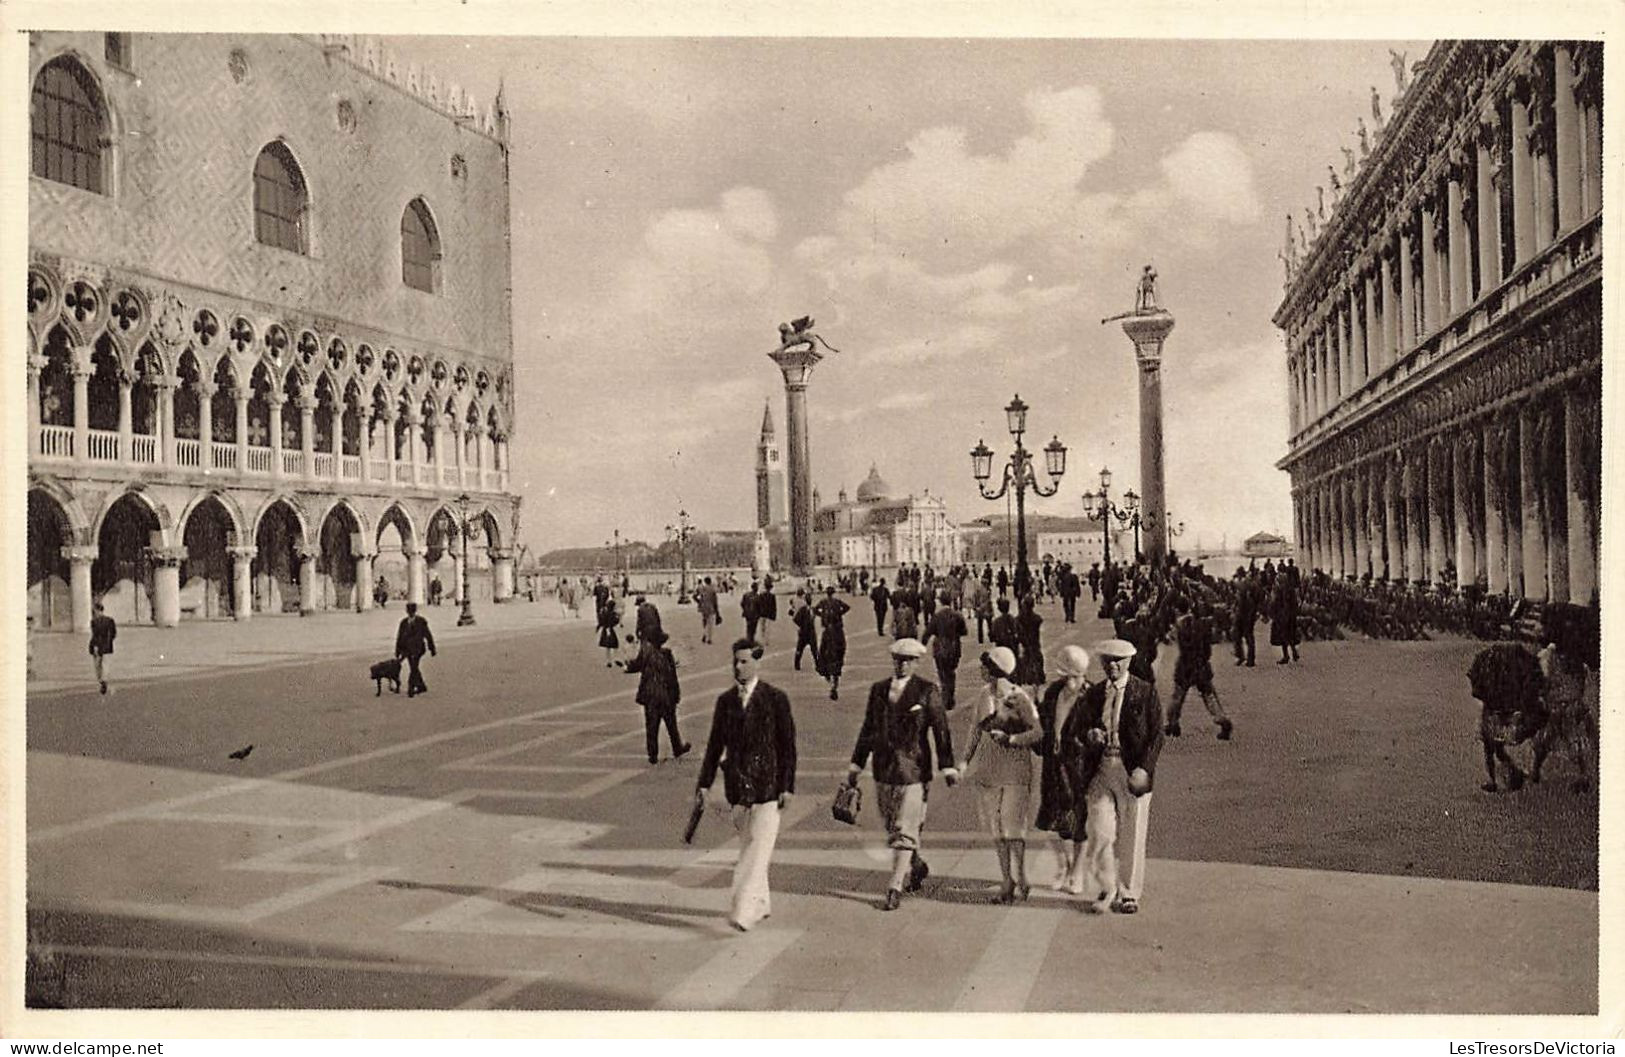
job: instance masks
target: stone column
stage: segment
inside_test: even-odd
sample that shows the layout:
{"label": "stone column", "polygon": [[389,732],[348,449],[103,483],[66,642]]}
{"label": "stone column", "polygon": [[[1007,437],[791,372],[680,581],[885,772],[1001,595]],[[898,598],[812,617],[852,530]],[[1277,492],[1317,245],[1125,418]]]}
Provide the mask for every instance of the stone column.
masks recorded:
{"label": "stone column", "polygon": [[1164,342],[1175,325],[1174,316],[1162,309],[1138,312],[1123,321],[1121,327],[1134,345],[1139,378],[1140,404],[1140,474],[1144,520],[1149,529],[1142,540],[1146,562],[1153,568],[1163,567],[1167,547],[1161,385],[1161,361]]}
{"label": "stone column", "polygon": [[432,459],[434,478],[434,487],[439,488],[443,487],[445,461],[444,452],[444,442],[447,432],[443,427],[437,415],[433,429],[433,446]]}
{"label": "stone column", "polygon": [[1440,293],[1437,262],[1435,214],[1431,204],[1424,208],[1420,236],[1422,272],[1422,294],[1420,300],[1420,310],[1419,337],[1429,336],[1441,326],[1443,318],[1439,297]]}
{"label": "stone column", "polygon": [[[1402,454],[1401,486],[1405,504],[1404,550],[1406,559],[1404,575],[1412,584],[1426,579],[1425,557],[1422,534],[1426,513],[1425,488],[1425,462],[1419,468],[1417,451],[1407,451]],[[1419,457],[1425,461],[1426,449],[1424,445]]]}
{"label": "stone column", "polygon": [[93,545],[78,546],[70,545],[62,548],[62,557],[70,563],[70,620],[72,629],[81,633],[89,630],[93,613],[93,598],[91,576],[92,565],[98,556],[98,548]]}
{"label": "stone column", "polygon": [[1452,161],[1447,188],[1448,217],[1447,232],[1448,243],[1450,308],[1446,316],[1452,319],[1466,310],[1471,303],[1470,263],[1467,225],[1464,213],[1465,205],[1462,181],[1462,162],[1458,159]]}
{"label": "stone column", "polygon": [[501,603],[510,601],[514,594],[515,563],[512,550],[492,548],[490,552],[493,580],[493,603]]}
{"label": "stone column", "polygon": [[75,350],[72,363],[73,397],[74,445],[73,454],[75,459],[83,461],[89,458],[88,435],[89,425],[88,382],[93,373],[91,357],[93,350],[87,346]]}
{"label": "stone column", "polygon": [[360,612],[370,611],[374,606],[372,588],[374,579],[373,572],[375,554],[371,552],[363,552],[355,556],[356,563],[357,609]]}
{"label": "stone column", "polygon": [[1332,338],[1332,325],[1329,313],[1322,321],[1317,343],[1317,367],[1316,418],[1323,417],[1332,406],[1335,391],[1332,375],[1335,358],[1335,344]]}
{"label": "stone column", "polygon": [[270,421],[269,426],[271,445],[271,473],[273,477],[281,477],[283,472],[282,463],[283,438],[282,408],[285,403],[285,398],[282,394],[273,392],[268,399]]}
{"label": "stone column", "polygon": [[781,348],[768,354],[781,371],[786,392],[787,447],[791,565],[794,572],[803,573],[813,565],[813,509],[809,434],[806,391],[812,370],[823,358],[815,343],[809,341],[804,344]]}
{"label": "stone column", "polygon": [[1429,440],[1427,450],[1427,467],[1428,485],[1425,491],[1428,510],[1429,559],[1428,578],[1435,583],[1440,582],[1449,559],[1449,542],[1446,537],[1444,514],[1450,474],[1450,455],[1441,439],[1436,436]]}
{"label": "stone column", "polygon": [[235,438],[237,461],[237,472],[242,473],[248,470],[248,411],[249,393],[246,388],[240,387],[234,390],[236,422]]}
{"label": "stone column", "polygon": [[1603,158],[1603,141],[1601,123],[1601,74],[1600,67],[1601,43],[1582,46],[1580,64],[1576,74],[1575,89],[1581,108],[1581,142],[1584,152],[1582,167],[1582,219],[1591,217],[1601,209],[1602,202]]}
{"label": "stone column", "polygon": [[[371,487],[371,469],[376,433],[376,423],[373,421],[371,407],[358,407],[359,442],[358,447],[361,481]],[[366,591],[362,593],[370,596],[370,591]]]}
{"label": "stone column", "polygon": [[198,385],[199,413],[199,468],[205,474],[213,472],[213,437],[212,416],[213,412],[212,399],[218,388],[213,383],[205,382]]}
{"label": "stone column", "polygon": [[1415,282],[1410,232],[1411,224],[1408,216],[1407,221],[1401,228],[1399,238],[1399,272],[1400,286],[1399,307],[1401,355],[1415,347],[1420,329],[1416,318],[1413,301]]}
{"label": "stone column", "polygon": [[1337,317],[1338,356],[1337,373],[1337,396],[1339,403],[1356,389],[1356,377],[1355,362],[1359,355],[1357,351],[1361,332],[1358,317],[1355,282],[1350,282],[1344,300],[1347,318],[1346,326],[1341,316]]}
{"label": "stone column", "polygon": [[1537,434],[1541,463],[1545,472],[1540,483],[1542,493],[1541,503],[1546,531],[1547,580],[1548,600],[1554,602],[1569,602],[1569,563],[1567,521],[1567,501],[1564,408],[1562,404],[1547,405],[1541,412]]}
{"label": "stone column", "polygon": [[27,427],[28,431],[27,454],[31,462],[40,455],[41,447],[40,374],[49,361],[42,355],[34,353],[27,357]]}
{"label": "stone column", "polygon": [[1534,215],[1534,236],[1536,252],[1551,244],[1555,236],[1555,195],[1552,146],[1553,130],[1550,120],[1537,110],[1532,112],[1529,131],[1531,156],[1533,165]]}
{"label": "stone column", "polygon": [[1355,468],[1350,476],[1351,501],[1354,530],[1353,535],[1354,563],[1353,576],[1360,577],[1372,570],[1372,557],[1371,508],[1368,501],[1367,467],[1361,466]]}
{"label": "stone column", "polygon": [[450,551],[453,562],[452,583],[450,587],[450,601],[454,604],[461,604],[463,596],[463,586],[467,561],[468,541],[465,529],[461,536],[460,545],[454,550]]}
{"label": "stone column", "polygon": [[1362,571],[1359,566],[1360,540],[1362,529],[1362,513],[1359,506],[1358,471],[1352,469],[1343,476],[1342,487],[1344,518],[1344,564],[1345,576],[1352,579],[1357,578]]}
{"label": "stone column", "polygon": [[1477,292],[1480,297],[1496,286],[1502,278],[1500,244],[1500,223],[1499,196],[1493,178],[1493,156],[1491,150],[1497,134],[1496,116],[1492,110],[1487,112],[1481,120],[1476,146],[1476,193],[1479,281]]}
{"label": "stone column", "polygon": [[1524,597],[1523,547],[1519,455],[1519,424],[1516,415],[1510,418],[1502,418],[1498,452],[1503,473],[1502,495],[1508,592],[1515,596]]}
{"label": "stone column", "polygon": [[1383,348],[1382,367],[1386,369],[1398,360],[1401,353],[1398,315],[1394,277],[1393,257],[1390,245],[1380,258],[1380,279],[1382,294],[1382,318]]}
{"label": "stone column", "polygon": [[1400,515],[1402,496],[1399,464],[1392,458],[1385,458],[1382,471],[1386,556],[1386,577],[1390,580],[1403,580],[1406,574],[1404,546],[1400,528]]}
{"label": "stone column", "polygon": [[239,622],[251,619],[253,610],[252,562],[257,552],[257,547],[240,545],[227,548],[233,560],[233,575],[235,604],[233,615],[234,619]]}
{"label": "stone column", "polygon": [[1520,267],[1530,259],[1534,252],[1535,242],[1534,211],[1535,198],[1533,185],[1534,167],[1530,152],[1529,134],[1528,89],[1526,83],[1521,83],[1514,91],[1510,106],[1511,116],[1511,162],[1514,239],[1514,269]]}
{"label": "stone column", "polygon": [[1567,536],[1569,601],[1588,606],[1597,590],[1597,515],[1599,506],[1601,422],[1599,396],[1588,385],[1570,389],[1566,395],[1564,444],[1566,467]]}
{"label": "stone column", "polygon": [[1505,441],[1501,424],[1491,421],[1483,427],[1482,436],[1485,531],[1485,566],[1487,590],[1492,595],[1504,595],[1508,589],[1505,524],[1506,510]]}
{"label": "stone column", "polygon": [[153,614],[154,624],[159,627],[176,627],[180,619],[179,579],[179,566],[186,553],[183,547],[152,548],[151,554],[154,581]]}
{"label": "stone column", "polygon": [[1322,546],[1325,571],[1334,578],[1340,576],[1338,556],[1340,550],[1337,531],[1335,498],[1336,494],[1333,480],[1329,475],[1320,482],[1320,501],[1322,525]]}
{"label": "stone column", "polygon": [[1575,94],[1574,64],[1570,47],[1562,42],[1553,46],[1554,68],[1554,152],[1559,232],[1565,233],[1575,228],[1584,216],[1581,192],[1582,135],[1581,118]]}
{"label": "stone column", "polygon": [[407,557],[407,600],[422,605],[425,599],[426,565],[424,554],[421,548],[407,549],[411,545],[403,544],[403,552]]}
{"label": "stone column", "polygon": [[300,561],[299,603],[301,616],[306,616],[316,610],[316,567],[317,552],[302,546],[298,553]]}
{"label": "stone column", "polygon": [[344,454],[343,439],[343,425],[344,403],[342,399],[331,409],[331,453],[333,457],[335,478],[343,479],[342,460]]}
{"label": "stone column", "polygon": [[1542,473],[1540,462],[1540,448],[1537,440],[1538,412],[1533,405],[1526,404],[1518,413],[1521,539],[1522,545],[1523,596],[1533,601],[1545,601],[1548,597],[1546,578],[1546,540],[1541,499]]}
{"label": "stone column", "polygon": [[1355,359],[1355,389],[1362,387],[1371,375],[1382,371],[1381,328],[1376,309],[1376,273],[1369,269],[1364,271],[1356,292],[1363,301],[1363,311],[1357,306],[1355,315],[1362,320],[1361,335],[1354,341]]}
{"label": "stone column", "polygon": [[1329,555],[1328,560],[1328,571],[1333,578],[1341,580],[1345,573],[1344,554],[1344,540],[1342,492],[1342,482],[1335,475],[1327,477],[1326,486]]}
{"label": "stone column", "polygon": [[[305,394],[300,397],[297,405],[300,411],[301,435],[302,475],[307,479],[315,476],[314,443],[314,413],[316,406],[316,399],[311,395]],[[304,611],[302,589],[302,613]]]}
{"label": "stone column", "polygon": [[409,408],[407,414],[407,447],[411,478],[410,487],[416,487],[418,479],[418,470],[420,463],[421,433],[422,419],[420,410],[414,408]]}
{"label": "stone column", "polygon": [[120,370],[118,375],[119,397],[119,409],[118,422],[119,444],[118,455],[120,462],[133,462],[133,437],[132,390],[134,378],[128,371]]}
{"label": "stone column", "polygon": [[396,480],[397,452],[396,429],[397,414],[393,406],[386,414],[383,420],[385,435],[385,452],[387,471],[387,485],[390,490],[397,488]]}
{"label": "stone column", "polygon": [[458,484],[460,488],[466,487],[465,481],[466,461],[466,436],[465,427],[461,419],[453,422],[453,442],[455,446],[455,462]]}
{"label": "stone column", "polygon": [[162,466],[176,466],[174,399],[179,383],[177,378],[171,374],[157,378],[155,393],[158,412],[159,442],[159,459]]}
{"label": "stone column", "polygon": [[1473,450],[1474,434],[1469,431],[1458,436],[1450,446],[1453,465],[1453,514],[1455,542],[1455,560],[1458,584],[1462,586],[1476,583],[1479,579],[1473,530],[1472,483],[1476,468],[1473,464]]}

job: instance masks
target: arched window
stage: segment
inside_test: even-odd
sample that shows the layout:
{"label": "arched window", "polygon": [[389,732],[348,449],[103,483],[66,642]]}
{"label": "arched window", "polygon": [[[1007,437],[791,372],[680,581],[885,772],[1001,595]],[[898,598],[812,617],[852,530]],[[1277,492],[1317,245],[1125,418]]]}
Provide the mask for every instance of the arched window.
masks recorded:
{"label": "arched window", "polygon": [[403,282],[408,286],[430,293],[438,292],[441,251],[438,233],[429,209],[420,197],[409,202],[401,217],[401,246]]}
{"label": "arched window", "polygon": [[103,113],[100,95],[87,71],[74,59],[63,57],[49,62],[41,69],[33,88],[31,121],[32,171],[35,175],[97,193],[103,193]]}
{"label": "arched window", "polygon": [[261,243],[302,254],[307,252],[305,222],[308,209],[308,198],[304,180],[290,151],[281,142],[273,142],[262,149],[257,158],[254,171],[254,198],[256,239]]}

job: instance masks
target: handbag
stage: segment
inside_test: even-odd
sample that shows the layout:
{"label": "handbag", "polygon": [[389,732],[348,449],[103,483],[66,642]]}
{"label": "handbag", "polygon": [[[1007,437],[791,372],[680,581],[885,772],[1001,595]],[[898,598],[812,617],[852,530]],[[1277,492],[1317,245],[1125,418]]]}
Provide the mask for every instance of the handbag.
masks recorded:
{"label": "handbag", "polygon": [[842,782],[837,788],[831,808],[833,819],[851,825],[856,824],[861,807],[861,789],[856,785]]}

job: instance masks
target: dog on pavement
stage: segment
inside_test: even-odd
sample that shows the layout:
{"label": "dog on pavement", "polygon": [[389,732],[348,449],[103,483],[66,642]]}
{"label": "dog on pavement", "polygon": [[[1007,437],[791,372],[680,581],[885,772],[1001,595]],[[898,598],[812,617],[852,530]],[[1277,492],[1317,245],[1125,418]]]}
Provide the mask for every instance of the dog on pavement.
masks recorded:
{"label": "dog on pavement", "polygon": [[398,695],[401,690],[401,662],[398,657],[371,664],[369,677],[375,681],[377,689],[374,696],[381,696],[383,682],[387,680],[392,684],[392,691]]}

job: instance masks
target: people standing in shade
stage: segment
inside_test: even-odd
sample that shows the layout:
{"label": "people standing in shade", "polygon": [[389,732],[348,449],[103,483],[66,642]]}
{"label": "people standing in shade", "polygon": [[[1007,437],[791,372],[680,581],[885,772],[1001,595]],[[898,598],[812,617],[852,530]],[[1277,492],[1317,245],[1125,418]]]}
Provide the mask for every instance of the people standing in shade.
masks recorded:
{"label": "people standing in shade", "polygon": [[116,621],[106,613],[103,604],[98,601],[93,605],[88,652],[92,658],[95,677],[102,695],[108,694],[111,669],[110,657],[114,650],[114,643],[117,633]]}
{"label": "people standing in shade", "polygon": [[1261,586],[1251,570],[1237,570],[1232,638],[1236,665],[1255,666],[1256,650],[1255,629],[1263,594]]}
{"label": "people standing in shade", "polygon": [[1006,647],[994,647],[981,655],[981,668],[986,690],[976,705],[966,754],[965,779],[977,789],[979,814],[993,836],[1002,882],[992,901],[1004,904],[1027,899],[1030,891],[1025,870],[1025,837],[1030,814],[1034,756],[1031,747],[1041,742],[1043,734],[1036,707],[1027,692],[1012,681],[1017,669],[1017,656]]}
{"label": "people standing in shade", "polygon": [[777,600],[774,591],[774,582],[771,576],[764,576],[761,590],[758,594],[756,607],[758,620],[756,640],[766,649],[770,647],[772,634],[778,614]]}
{"label": "people standing in shade", "polygon": [[998,598],[996,604],[998,615],[994,617],[989,630],[989,639],[994,646],[1002,646],[1014,652],[1019,651],[1020,637],[1015,617],[1009,613],[1010,603],[1008,598]]}
{"label": "people standing in shade", "polygon": [[1041,687],[1046,681],[1041,641],[1042,616],[1036,612],[1032,595],[1021,595],[1019,613],[1016,619],[1017,643],[1017,666],[1012,679],[1019,686],[1036,688]]}
{"label": "people standing in shade", "polygon": [[635,700],[644,710],[647,755],[650,765],[658,763],[658,736],[661,725],[665,725],[674,759],[679,759],[692,747],[681,739],[677,724],[677,709],[681,699],[676,660],[666,643],[670,637],[656,625],[645,634],[640,634],[639,654],[626,663],[626,672],[639,674],[640,680]]}
{"label": "people standing in shade", "polygon": [[406,659],[409,667],[408,698],[427,691],[427,686],[421,672],[421,660],[425,652],[436,656],[436,646],[428,621],[418,613],[418,605],[414,602],[407,602],[406,613],[398,627],[394,653],[397,659]]}
{"label": "people standing in shade", "polygon": [[1143,893],[1146,838],[1156,762],[1163,743],[1163,714],[1155,686],[1128,672],[1135,647],[1125,640],[1111,639],[1098,644],[1095,651],[1105,671],[1105,680],[1088,688],[1081,705],[1074,707],[1061,732],[1061,751],[1072,796],[1082,796],[1085,810],[1086,842],[1070,886],[1088,898],[1091,912],[1137,913]]}
{"label": "people standing in shade", "polygon": [[1047,687],[1036,705],[1042,737],[1039,747],[1041,759],[1040,800],[1034,828],[1053,833],[1057,839],[1058,872],[1052,888],[1068,892],[1075,866],[1082,854],[1084,843],[1084,806],[1080,797],[1075,798],[1065,777],[1060,738],[1068,718],[1087,690],[1088,653],[1081,646],[1067,645],[1061,649],[1054,665],[1058,678]]}
{"label": "people standing in shade", "polygon": [[619,629],[622,619],[619,605],[611,594],[604,597],[597,610],[597,641],[599,646],[604,649],[606,658],[606,667],[612,667],[623,663],[620,658]]}
{"label": "people standing in shade", "polygon": [[1175,640],[1179,650],[1173,673],[1174,687],[1167,714],[1165,732],[1170,737],[1181,737],[1180,722],[1184,700],[1189,689],[1195,686],[1217,728],[1219,740],[1231,740],[1234,725],[1226,715],[1213,683],[1211,660],[1211,628],[1205,617],[1195,610],[1188,599],[1182,596],[1174,604],[1179,615],[1174,622]]}
{"label": "people standing in shade", "polygon": [[977,631],[979,645],[985,643],[985,636],[994,617],[991,590],[982,578],[973,578],[973,584],[970,600],[970,604]]}
{"label": "people standing in shade", "polygon": [[854,786],[872,757],[877,805],[887,830],[889,846],[892,850],[892,871],[883,908],[888,911],[899,908],[904,891],[917,892],[929,874],[929,867],[920,853],[922,828],[926,819],[929,788],[933,776],[932,751],[934,742],[936,766],[950,787],[959,780],[946,716],[933,685],[914,674],[918,659],[927,652],[923,644],[913,639],[900,639],[890,645],[894,674],[871,685],[864,717],[849,764],[847,782]]}
{"label": "people standing in shade", "polygon": [[891,597],[884,578],[880,578],[875,586],[869,593],[875,615],[878,636],[885,638],[885,620]]}
{"label": "people standing in shade", "polygon": [[962,654],[961,640],[969,633],[960,611],[952,607],[950,593],[945,589],[941,595],[942,607],[935,611],[928,622],[925,631],[924,643],[930,647],[935,663],[944,710],[951,711],[955,708],[956,673]]}
{"label": "people standing in shade", "polygon": [[790,603],[792,621],[798,630],[794,656],[794,668],[799,671],[802,666],[803,651],[811,650],[815,668],[817,668],[819,655],[816,633],[816,622],[806,588],[801,588]]}
{"label": "people standing in shade", "polygon": [[736,930],[747,931],[772,912],[768,872],[783,812],[794,793],[797,762],[796,733],[789,699],[782,691],[758,679],[762,648],[747,638],[732,643],[732,670],[734,685],[717,699],[695,795],[700,804],[709,799],[719,766],[724,777],[724,792],[741,850],[734,870],[729,921]]}
{"label": "people standing in shade", "polygon": [[1299,659],[1298,647],[1299,642],[1298,615],[1299,604],[1296,579],[1289,575],[1277,576],[1271,603],[1271,613],[1270,644],[1280,648],[1283,654],[1276,663],[1285,664]]}
{"label": "people standing in shade", "polygon": [[758,593],[759,583],[753,579],[748,590],[741,595],[741,611],[746,631],[746,637],[755,642],[759,642],[758,633],[758,627],[760,619],[760,602]]}
{"label": "people standing in shade", "polygon": [[830,684],[830,700],[838,700],[839,681],[844,667],[846,643],[844,631],[844,617],[851,607],[844,601],[836,597],[836,588],[832,585],[826,588],[826,597],[817,604],[815,611],[822,626],[819,650],[819,672]]}
{"label": "people standing in shade", "polygon": [[713,642],[713,632],[720,619],[720,612],[717,592],[710,577],[706,577],[695,592],[695,602],[702,624],[702,642],[708,644]]}

